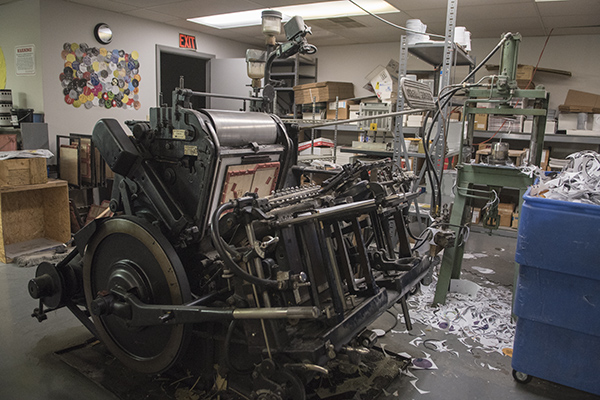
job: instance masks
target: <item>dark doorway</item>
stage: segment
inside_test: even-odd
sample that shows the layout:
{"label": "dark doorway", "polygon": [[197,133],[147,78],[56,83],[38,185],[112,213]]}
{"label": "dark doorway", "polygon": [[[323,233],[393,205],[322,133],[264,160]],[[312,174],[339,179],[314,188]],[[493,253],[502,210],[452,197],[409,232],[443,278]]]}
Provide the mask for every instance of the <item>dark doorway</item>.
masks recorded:
{"label": "dark doorway", "polygon": [[[159,48],[160,66],[159,91],[163,94],[162,99],[162,103],[172,107],[172,93],[175,88],[180,86],[180,76],[184,78],[184,87],[198,92],[207,92],[209,88],[207,84],[208,78],[208,63],[211,57],[207,55],[201,55],[197,53],[192,53],[188,51],[181,51],[177,49],[171,49]],[[206,97],[196,97],[191,99],[193,109],[206,108]]]}

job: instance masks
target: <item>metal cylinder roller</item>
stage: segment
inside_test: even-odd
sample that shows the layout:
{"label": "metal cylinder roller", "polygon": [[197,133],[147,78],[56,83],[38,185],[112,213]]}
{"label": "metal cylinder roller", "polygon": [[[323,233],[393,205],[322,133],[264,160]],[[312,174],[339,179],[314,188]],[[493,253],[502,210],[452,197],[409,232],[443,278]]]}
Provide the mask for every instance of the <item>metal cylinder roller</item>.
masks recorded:
{"label": "metal cylinder roller", "polygon": [[252,112],[243,112],[223,110],[202,110],[210,119],[214,126],[221,146],[232,147],[243,146],[255,142],[259,144],[274,144],[277,140],[277,125],[273,119],[267,114]]}

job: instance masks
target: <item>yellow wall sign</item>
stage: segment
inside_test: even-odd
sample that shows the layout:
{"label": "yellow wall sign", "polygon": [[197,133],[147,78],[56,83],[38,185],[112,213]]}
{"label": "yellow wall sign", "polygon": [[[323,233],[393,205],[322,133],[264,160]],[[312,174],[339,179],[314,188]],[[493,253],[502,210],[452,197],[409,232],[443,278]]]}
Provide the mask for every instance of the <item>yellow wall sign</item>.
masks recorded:
{"label": "yellow wall sign", "polygon": [[6,85],[6,79],[7,73],[6,68],[6,64],[2,48],[0,48],[0,89],[5,89]]}
{"label": "yellow wall sign", "polygon": [[370,130],[377,130],[377,123],[371,123],[370,126]]}

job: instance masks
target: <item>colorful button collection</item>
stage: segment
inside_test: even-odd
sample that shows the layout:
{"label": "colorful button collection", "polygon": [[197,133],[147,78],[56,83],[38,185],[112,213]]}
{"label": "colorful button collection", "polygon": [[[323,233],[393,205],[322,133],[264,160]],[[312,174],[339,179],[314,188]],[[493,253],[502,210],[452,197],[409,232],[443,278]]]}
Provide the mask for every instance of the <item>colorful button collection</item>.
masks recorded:
{"label": "colorful button collection", "polygon": [[94,107],[117,108],[126,109],[132,107],[137,110],[141,107],[139,99],[139,86],[141,79],[139,72],[139,55],[137,51],[127,53],[123,50],[89,47],[86,43],[64,43],[61,55],[64,61],[64,68],[59,76],[63,90],[64,99],[66,103],[77,108],[83,106],[87,109]]}

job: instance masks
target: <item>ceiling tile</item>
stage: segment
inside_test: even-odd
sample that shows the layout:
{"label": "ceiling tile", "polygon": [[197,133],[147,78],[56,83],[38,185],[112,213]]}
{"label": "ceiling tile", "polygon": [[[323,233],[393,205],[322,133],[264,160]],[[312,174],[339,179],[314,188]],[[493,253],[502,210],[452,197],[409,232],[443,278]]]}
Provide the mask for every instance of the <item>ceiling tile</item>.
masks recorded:
{"label": "ceiling tile", "polygon": [[[464,25],[471,31],[473,38],[499,38],[502,33],[509,31],[519,32],[525,36],[544,36],[551,28],[555,28],[553,35],[599,34],[599,28],[587,26],[600,24],[600,0],[572,0],[560,2],[537,3],[533,0],[458,0],[457,25]],[[260,46],[264,45],[264,40],[257,27],[220,30],[188,22],[186,18],[222,13],[313,2],[323,2],[328,0],[121,0],[65,0],[70,2],[163,23],[189,30]],[[326,45],[387,42],[396,40],[402,32],[371,16],[355,16],[345,22],[357,22],[365,27],[351,28],[334,20],[306,20],[307,25],[312,27],[313,35],[308,37],[310,43]],[[418,18],[428,25],[428,33],[443,34],[445,30],[447,0],[385,0],[402,11],[398,13],[380,15],[395,25],[405,26],[407,19]],[[1,4],[12,0],[0,0]],[[282,34],[278,39],[285,40]]]}
{"label": "ceiling tile", "polygon": [[459,5],[458,10],[459,14],[464,8],[474,6],[500,4],[520,3],[523,4],[534,4],[536,0],[459,0]]}
{"label": "ceiling tile", "polygon": [[459,18],[465,21],[476,20],[482,18],[491,18],[498,19],[518,17],[534,17],[538,15],[534,3],[521,3],[499,4],[489,4],[459,8],[457,15],[457,19]]}
{"label": "ceiling tile", "polygon": [[135,9],[137,10],[128,11],[124,13],[130,15],[137,17],[146,19],[159,22],[168,22],[177,19],[177,17],[170,15],[149,10],[145,9]]}
{"label": "ceiling tile", "polygon": [[595,15],[567,16],[545,17],[542,18],[544,24],[548,29],[560,27],[583,27],[596,26],[600,25],[600,18],[597,14]]}
{"label": "ceiling tile", "polygon": [[258,6],[260,6],[255,8],[271,7],[275,7],[292,5],[303,4],[331,1],[332,0],[249,0],[254,3]]}
{"label": "ceiling tile", "polygon": [[600,27],[588,27],[584,28],[557,28],[553,31],[552,35],[562,36],[567,35],[600,35]]}
{"label": "ceiling tile", "polygon": [[173,4],[148,7],[153,11],[163,13],[179,17],[184,19],[198,17],[227,13],[257,9],[257,5],[249,1],[244,0],[226,1],[207,1],[203,2],[196,0],[190,0],[186,1],[183,1]]}
{"label": "ceiling tile", "polygon": [[353,43],[367,43],[400,42],[400,39],[402,32],[392,27],[382,27],[378,28],[358,29],[349,29],[337,32],[339,35],[352,40]]}
{"label": "ceiling tile", "polygon": [[70,0],[70,2],[92,7],[120,13],[136,9],[136,7],[118,2],[114,1],[107,0],[100,3],[96,0]]}
{"label": "ceiling tile", "polygon": [[[181,2],[181,0],[117,0],[121,3],[129,5],[139,9],[140,8],[147,8],[152,6],[163,5],[169,3],[174,3]],[[103,0],[98,1],[103,3]]]}
{"label": "ceiling tile", "polygon": [[447,0],[385,0],[389,3],[395,7],[403,11],[408,10],[417,10],[430,9],[441,8],[446,9],[447,5]]}
{"label": "ceiling tile", "polygon": [[435,22],[443,22],[445,25],[446,17],[446,8],[439,8],[435,9],[411,10],[405,12],[412,18],[420,19],[424,23],[428,25]]}
{"label": "ceiling tile", "polygon": [[580,15],[596,15],[600,21],[600,1],[596,0],[569,0],[571,1],[557,2],[541,2],[536,4],[542,17],[549,16]]}

